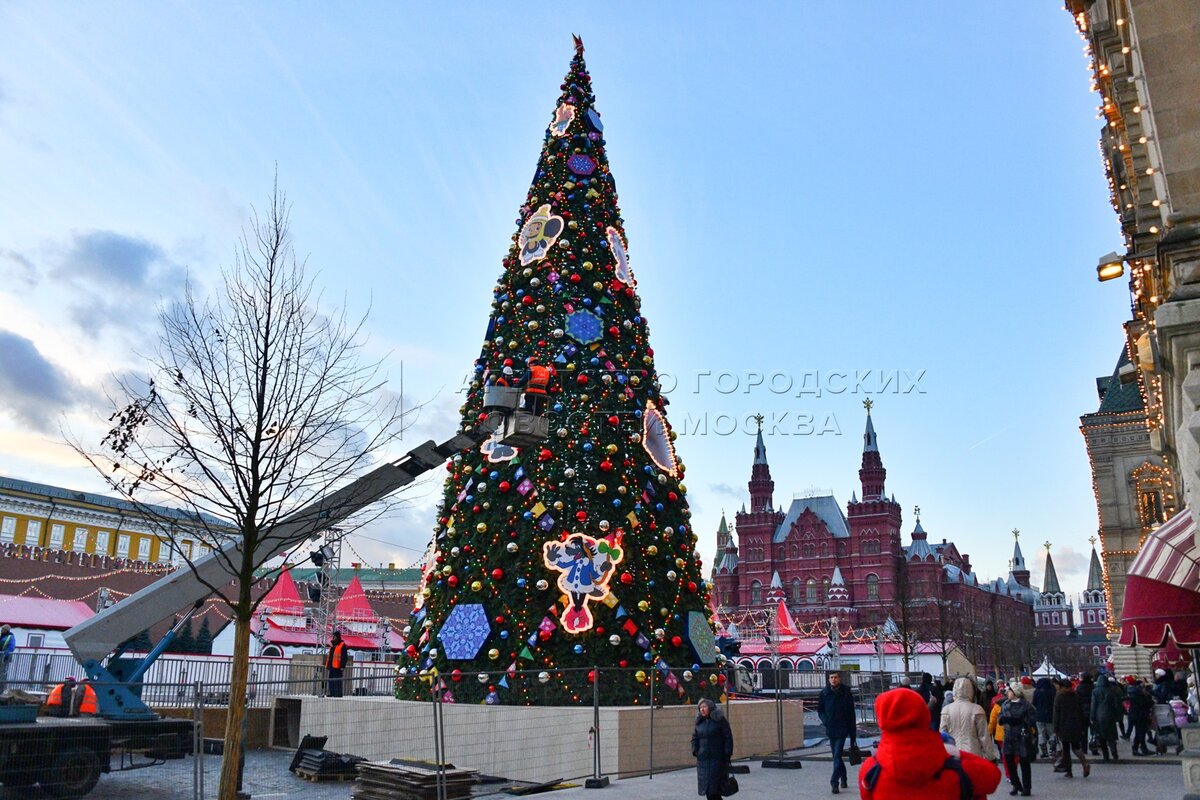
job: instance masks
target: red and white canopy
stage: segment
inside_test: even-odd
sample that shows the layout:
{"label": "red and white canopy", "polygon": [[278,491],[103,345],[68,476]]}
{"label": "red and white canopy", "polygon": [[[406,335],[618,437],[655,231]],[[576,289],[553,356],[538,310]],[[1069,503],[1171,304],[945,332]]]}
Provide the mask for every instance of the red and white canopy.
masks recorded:
{"label": "red and white canopy", "polygon": [[1171,637],[1183,648],[1200,647],[1200,550],[1196,544],[1196,525],[1190,509],[1183,509],[1147,537],[1140,552],[1131,565],[1127,574],[1120,644],[1155,648],[1165,646]]}

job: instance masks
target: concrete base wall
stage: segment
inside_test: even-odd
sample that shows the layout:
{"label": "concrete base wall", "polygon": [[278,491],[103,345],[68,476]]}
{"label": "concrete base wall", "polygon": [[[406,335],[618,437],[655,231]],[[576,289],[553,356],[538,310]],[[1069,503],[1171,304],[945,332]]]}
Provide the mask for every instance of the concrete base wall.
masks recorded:
{"label": "concrete base wall", "polygon": [[[446,704],[441,706],[446,760],[456,766],[511,779],[537,782],[590,776],[593,771],[592,729],[594,720],[592,707],[526,707]],[[299,708],[299,734],[328,735],[327,749],[377,760],[396,758],[435,760],[434,707],[431,703],[364,697],[327,698],[295,697],[277,699],[277,708],[292,710],[274,716],[274,726],[290,724],[280,717]],[[653,738],[650,727],[650,709],[642,707],[612,707],[599,710],[602,774],[623,776],[648,772],[652,761],[656,770],[692,765],[690,739],[695,717],[694,706],[655,708]],[[729,712],[735,743],[735,758],[769,754],[778,748],[776,703],[769,701],[738,701]],[[797,701],[783,702],[784,749],[798,748],[803,742],[803,709]],[[272,740],[281,744],[278,732]]]}

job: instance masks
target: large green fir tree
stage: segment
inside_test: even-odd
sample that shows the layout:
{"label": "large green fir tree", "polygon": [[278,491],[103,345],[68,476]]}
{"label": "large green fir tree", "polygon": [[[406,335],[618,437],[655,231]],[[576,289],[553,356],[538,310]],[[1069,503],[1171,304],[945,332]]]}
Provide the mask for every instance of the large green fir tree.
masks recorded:
{"label": "large green fir tree", "polygon": [[484,343],[463,412],[463,428],[473,428],[484,416],[484,388],[497,382],[514,384],[537,372],[529,364],[553,369],[545,408],[550,438],[532,447],[511,448],[494,439],[449,463],[444,496],[410,629],[396,695],[427,700],[434,691],[446,701],[567,704],[592,699],[593,666],[600,666],[600,695],[606,704],[648,703],[652,671],[655,703],[686,703],[721,694],[724,679],[717,670],[709,598],[691,525],[682,472],[666,417],[646,322],[628,264],[622,218],[580,41],[576,48],[499,281]]}

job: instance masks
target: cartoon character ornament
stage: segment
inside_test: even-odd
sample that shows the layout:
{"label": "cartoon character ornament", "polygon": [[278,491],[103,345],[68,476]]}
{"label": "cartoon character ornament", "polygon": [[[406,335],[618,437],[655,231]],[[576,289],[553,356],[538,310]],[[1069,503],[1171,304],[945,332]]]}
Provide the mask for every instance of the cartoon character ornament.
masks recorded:
{"label": "cartoon character ornament", "polygon": [[576,115],[576,106],[564,103],[556,108],[554,119],[551,124],[550,129],[552,133],[555,137],[563,137],[567,132]]}
{"label": "cartoon character ornament", "polygon": [[618,540],[599,539],[583,534],[572,534],[565,542],[553,541],[543,543],[544,563],[550,569],[559,571],[558,586],[570,598],[570,606],[561,617],[562,628],[569,633],[580,633],[591,629],[595,622],[588,605],[589,601],[602,601],[610,595],[608,583],[615,571],[614,567],[622,561],[623,553]]}
{"label": "cartoon character ornament", "polygon": [[617,279],[623,283],[630,286],[635,284],[628,263],[628,258],[620,232],[615,228],[609,225],[606,229],[606,238],[615,261],[615,274]]}
{"label": "cartoon character ornament", "polygon": [[564,230],[564,219],[552,213],[549,204],[543,204],[525,221],[518,238],[520,250],[520,263],[524,266],[540,261],[546,257],[547,253],[557,240]]}

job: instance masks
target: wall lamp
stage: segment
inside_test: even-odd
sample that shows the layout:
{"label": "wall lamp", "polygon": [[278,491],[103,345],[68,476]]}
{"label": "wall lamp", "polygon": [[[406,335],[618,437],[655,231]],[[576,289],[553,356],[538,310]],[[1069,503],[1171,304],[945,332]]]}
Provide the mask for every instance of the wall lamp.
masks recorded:
{"label": "wall lamp", "polygon": [[1106,254],[1099,259],[1098,264],[1096,268],[1099,282],[1103,282],[1121,277],[1124,273],[1124,263],[1126,257],[1114,251]]}

